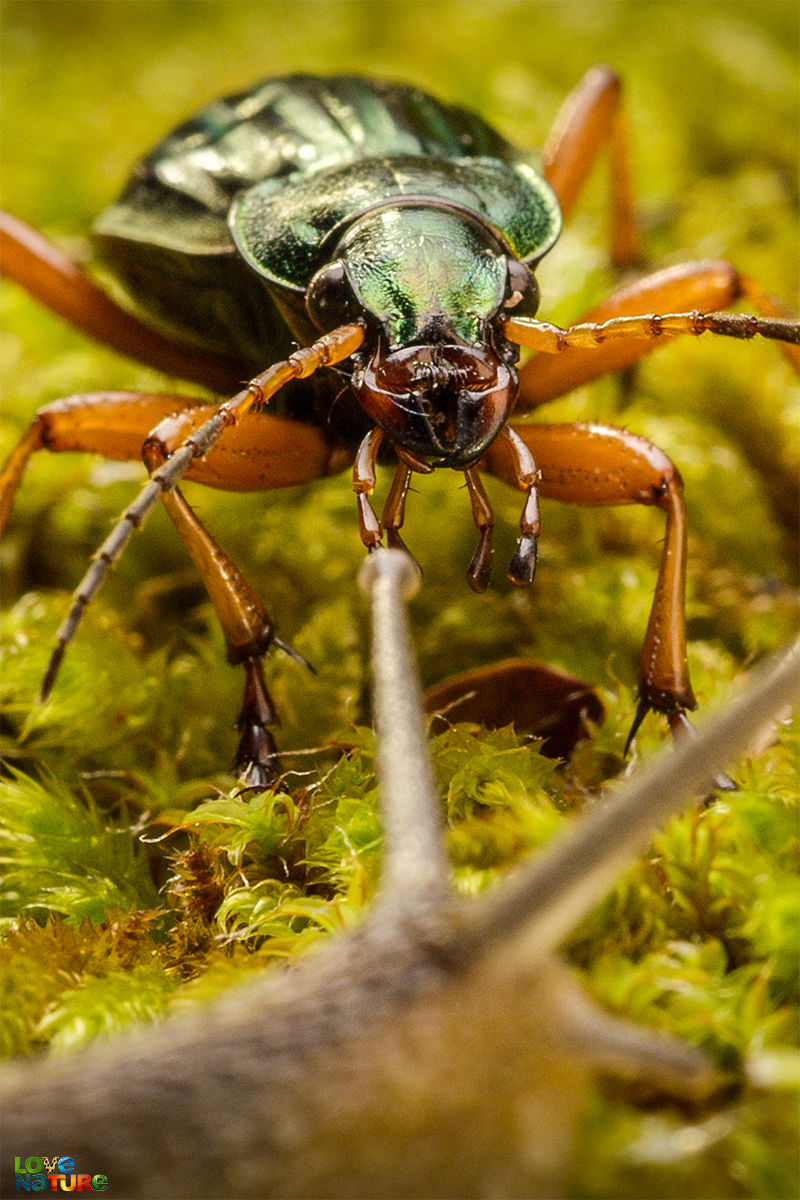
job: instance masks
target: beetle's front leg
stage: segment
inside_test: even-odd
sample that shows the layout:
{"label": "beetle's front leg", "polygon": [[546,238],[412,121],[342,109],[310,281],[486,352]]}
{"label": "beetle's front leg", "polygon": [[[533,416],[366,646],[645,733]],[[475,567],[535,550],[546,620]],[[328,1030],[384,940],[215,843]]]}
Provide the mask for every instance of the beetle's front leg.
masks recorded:
{"label": "beetle's front leg", "polygon": [[[246,675],[244,696],[237,724],[240,734],[235,763],[236,770],[250,786],[265,787],[274,782],[283,767],[271,728],[280,722],[264,680],[261,659],[272,644],[288,649],[275,635],[273,623],[261,599],[240,570],[208,532],[190,507],[179,488],[163,492],[162,502],[199,572],[222,628],[226,643],[228,662],[243,665]],[[148,436],[143,448],[143,458],[151,474],[167,460],[169,448],[158,431],[169,432],[175,419],[167,419]]]}
{"label": "beetle's front leg", "polygon": [[[655,593],[643,647],[640,668],[640,703],[631,737],[649,709],[665,713],[674,731],[683,724],[685,711],[696,708],[687,662],[684,605],[686,566],[686,516],[680,475],[671,460],[648,440],[621,429],[599,424],[588,424],[515,426],[514,433],[531,450],[539,470],[539,492],[547,498],[587,505],[641,504],[658,506],[666,515],[666,528]],[[513,486],[518,484],[514,465],[500,443],[490,449],[484,461],[489,470]]]}

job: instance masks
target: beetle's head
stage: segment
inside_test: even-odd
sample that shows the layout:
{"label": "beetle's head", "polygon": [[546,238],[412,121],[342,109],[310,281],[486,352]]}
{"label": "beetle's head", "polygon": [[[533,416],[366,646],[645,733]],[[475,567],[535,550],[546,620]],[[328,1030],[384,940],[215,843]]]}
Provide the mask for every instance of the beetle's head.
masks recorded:
{"label": "beetle's head", "polygon": [[515,261],[493,231],[476,217],[460,209],[410,202],[369,210],[350,225],[338,245],[333,258],[312,280],[307,297],[308,312],[323,330],[351,320],[365,319],[368,329],[363,350],[355,358],[351,385],[361,406],[386,433],[398,451],[430,465],[464,468],[478,461],[508,420],[517,398],[516,348],[502,337],[493,319],[508,306],[532,315],[538,298],[534,279],[526,267]]}

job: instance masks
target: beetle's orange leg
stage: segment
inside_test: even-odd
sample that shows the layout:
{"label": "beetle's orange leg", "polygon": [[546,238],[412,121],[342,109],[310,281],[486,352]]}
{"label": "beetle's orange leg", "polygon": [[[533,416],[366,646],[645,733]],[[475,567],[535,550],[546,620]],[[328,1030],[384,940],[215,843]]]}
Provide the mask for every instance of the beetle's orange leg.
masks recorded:
{"label": "beetle's orange leg", "polygon": [[[182,413],[176,422],[168,419],[176,448],[154,473],[131,505],[127,508],[95,555],[92,564],[74,594],[71,607],[56,636],[56,645],[43,682],[42,697],[48,696],[67,646],[73,637],[85,608],[102,583],[109,569],[122,553],[134,530],[141,526],[162,495],[172,489],[190,471],[200,480],[203,473],[203,460],[210,456],[225,431],[236,427],[251,411],[260,418],[271,396],[292,379],[307,377],[319,368],[339,362],[357,350],[364,338],[364,327],[354,324],[336,329],[308,347],[300,349],[252,380],[241,392],[206,415],[207,410],[197,409]],[[308,466],[299,456],[293,461],[299,477],[284,482],[303,482],[323,472],[316,471],[309,474]],[[322,434],[312,429],[311,436],[325,447],[328,463],[332,464],[336,456]],[[183,436],[187,422],[190,429],[188,436]],[[288,422],[297,429],[299,423]]]}
{"label": "beetle's orange leg", "polygon": [[[599,424],[516,426],[514,432],[533,453],[539,472],[539,490],[543,496],[561,501],[591,505],[645,504],[660,507],[666,516],[666,528],[656,588],[642,653],[640,671],[640,702],[635,728],[650,708],[666,714],[674,726],[685,711],[696,707],[687,664],[684,606],[686,566],[686,518],[680,476],[669,458],[649,441],[627,431]],[[518,484],[516,472],[501,444],[495,443],[483,461],[488,470],[513,486]]]}
{"label": "beetle's orange leg", "polygon": [[[564,329],[530,318],[503,317],[504,334],[512,341],[540,352],[520,370],[520,407],[529,410],[609,372],[625,369],[672,337],[683,334],[696,335],[708,332],[744,339],[758,335],[781,341],[783,352],[800,371],[800,321],[787,319],[778,302],[725,262],[708,261],[671,267],[618,290],[586,314],[581,322]],[[762,315],[719,312],[740,299],[750,300]]]}
{"label": "beetle's orange leg", "polygon": [[609,67],[598,66],[589,70],[561,107],[543,151],[543,174],[555,191],[565,219],[573,207],[601,149],[608,144],[611,163],[611,256],[614,264],[633,265],[640,259],[640,237],[635,212],[628,131],[621,100],[621,82]]}
{"label": "beetle's orange leg", "polygon": [[281,760],[270,727],[280,723],[263,677],[261,659],[275,639],[272,622],[259,597],[242,573],[205,529],[177,488],[163,495],[163,503],[201,576],[223,630],[229,663],[243,665],[246,672],[246,683],[242,709],[237,722],[240,734],[235,766],[249,785],[266,786],[280,774]]}
{"label": "beetle's orange leg", "polygon": [[100,392],[82,395],[76,395],[56,401],[40,409],[29,428],[0,471],[0,533],[5,528],[26,466],[33,453],[42,449],[54,451],[80,451],[100,454],[109,459],[133,461],[140,459],[143,440],[151,428],[169,414],[192,402],[186,398],[169,395],[120,392]]}
{"label": "beetle's orange leg", "polygon": [[[147,434],[159,424],[164,444],[178,445],[217,411],[216,407],[177,395],[109,391],[76,395],[44,405],[0,472],[0,533],[5,528],[22,475],[32,454],[39,450],[92,452],[114,460],[139,461]],[[194,462],[186,473],[189,479],[226,490],[258,491],[305,482],[346,467],[351,455],[332,446],[317,428],[268,414],[258,414],[229,428],[224,439],[203,459]]]}
{"label": "beetle's orange leg", "polygon": [[245,373],[238,362],[196,347],[189,346],[159,333],[122,308],[87,278],[74,262],[45,237],[11,214],[0,211],[0,269],[4,275],[18,283],[43,304],[88,335],[130,357],[155,368],[227,393],[240,381]]}
{"label": "beetle's orange leg", "polygon": [[[136,461],[143,455],[150,470],[156,470],[191,431],[205,422],[215,406],[203,405],[180,409],[190,401],[173,395],[108,392],[69,397],[42,408],[0,475],[0,506],[6,517],[28,458],[37,450],[99,452],[108,458]],[[177,489],[163,493],[162,500],[199,571],[221,623],[226,640],[229,660],[244,665],[247,675],[243,707],[238,723],[241,734],[236,764],[252,785],[265,786],[280,771],[280,759],[269,727],[278,720],[263,678],[260,659],[271,643],[289,650],[276,636],[263,603],[235,565],[207,533]],[[200,482],[229,489],[259,490],[307,481],[345,464],[317,429],[266,414],[249,414],[190,473]],[[42,691],[48,691],[54,674],[50,669]]]}
{"label": "beetle's orange leg", "polygon": [[[203,581],[223,630],[229,663],[244,665],[246,673],[246,685],[242,709],[237,723],[241,733],[236,759],[236,767],[248,784],[264,787],[274,780],[281,771],[281,760],[270,727],[278,723],[278,717],[264,680],[261,659],[275,639],[273,624],[260,598],[239,569],[210,535],[189,506],[178,487],[163,494],[162,501]],[[168,443],[162,442],[157,431],[145,441],[143,457],[151,473],[167,459]]]}

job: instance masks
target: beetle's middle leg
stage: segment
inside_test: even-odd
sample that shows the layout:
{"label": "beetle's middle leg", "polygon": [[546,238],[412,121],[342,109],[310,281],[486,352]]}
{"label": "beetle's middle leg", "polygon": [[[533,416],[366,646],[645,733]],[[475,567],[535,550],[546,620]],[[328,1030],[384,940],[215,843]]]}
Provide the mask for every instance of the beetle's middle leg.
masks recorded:
{"label": "beetle's middle leg", "polygon": [[[567,502],[590,505],[644,504],[659,507],[666,516],[666,527],[657,582],[640,661],[639,706],[631,737],[647,712],[652,709],[665,714],[674,733],[686,726],[685,712],[696,707],[687,661],[685,625],[686,517],[680,474],[666,454],[642,437],[607,425],[588,424],[514,426],[514,432],[533,453],[539,472],[538,486],[541,496]],[[514,464],[499,439],[483,461],[488,470],[513,486],[519,486]]]}

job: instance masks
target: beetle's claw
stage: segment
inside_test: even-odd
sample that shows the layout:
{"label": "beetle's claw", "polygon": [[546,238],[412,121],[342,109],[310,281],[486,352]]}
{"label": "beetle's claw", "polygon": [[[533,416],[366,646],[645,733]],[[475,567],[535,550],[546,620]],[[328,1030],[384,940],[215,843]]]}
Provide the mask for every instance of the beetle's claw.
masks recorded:
{"label": "beetle's claw", "polygon": [[283,770],[282,760],[275,740],[269,730],[260,725],[251,725],[243,729],[236,755],[235,770],[246,789],[264,790],[275,786]]}
{"label": "beetle's claw", "polygon": [[282,767],[280,756],[276,753],[269,762],[262,762],[250,761],[244,767],[237,763],[237,772],[245,789],[261,791],[274,787],[281,773]]}
{"label": "beetle's claw", "polygon": [[[673,738],[677,740],[685,736],[695,737],[695,730],[684,711],[680,709],[667,715]],[[723,771],[718,771],[713,778],[713,785],[714,791],[739,791],[738,786],[732,778]]]}
{"label": "beetle's claw", "polygon": [[519,539],[507,573],[509,580],[518,586],[526,586],[532,583],[535,573],[538,549],[538,543],[537,538],[524,533]]}
{"label": "beetle's claw", "polygon": [[271,640],[275,646],[301,665],[306,667],[312,674],[317,674],[316,670],[308,660],[290,644],[277,636],[273,636]]}
{"label": "beetle's claw", "polygon": [[[674,740],[687,736],[695,736],[695,730],[683,708],[678,708],[665,714]],[[633,722],[625,744],[624,753],[626,757],[629,753],[633,740],[642,722],[649,711],[655,710],[656,706],[644,696],[640,696]],[[738,791],[738,786],[733,779],[721,770],[715,774],[713,780],[714,791]]]}

